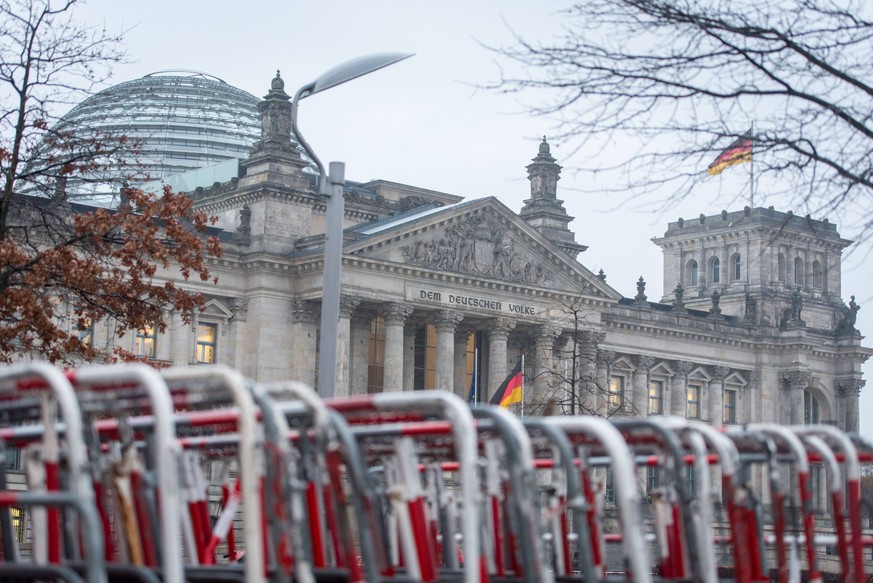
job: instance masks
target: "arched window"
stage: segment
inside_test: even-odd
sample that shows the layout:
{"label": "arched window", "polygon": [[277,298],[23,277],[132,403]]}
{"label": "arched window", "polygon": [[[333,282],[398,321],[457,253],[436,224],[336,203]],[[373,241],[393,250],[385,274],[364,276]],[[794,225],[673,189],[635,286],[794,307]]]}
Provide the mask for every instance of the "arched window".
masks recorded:
{"label": "arched window", "polygon": [[786,264],[784,255],[780,253],[777,259],[777,273],[778,281],[783,282],[786,280]]}
{"label": "arched window", "polygon": [[688,286],[698,286],[698,264],[696,260],[689,261],[687,270],[688,276]]}
{"label": "arched window", "polygon": [[720,283],[720,261],[718,257],[712,258],[710,271],[711,273],[711,283]]}
{"label": "arched window", "polygon": [[822,272],[821,263],[818,261],[814,261],[812,268],[813,283],[813,287],[818,288],[822,288]]}
{"label": "arched window", "polygon": [[731,279],[736,281],[741,279],[741,254],[737,253],[733,255],[731,266]]}
{"label": "arched window", "polygon": [[804,267],[803,260],[799,257],[794,258],[794,283],[798,285],[804,285]]}

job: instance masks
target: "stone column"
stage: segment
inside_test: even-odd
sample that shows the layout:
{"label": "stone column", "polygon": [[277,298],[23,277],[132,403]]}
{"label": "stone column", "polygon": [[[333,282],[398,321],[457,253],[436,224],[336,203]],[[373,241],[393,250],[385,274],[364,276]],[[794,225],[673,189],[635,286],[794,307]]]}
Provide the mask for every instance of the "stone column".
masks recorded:
{"label": "stone column", "polygon": [[756,397],[759,395],[759,376],[758,372],[753,370],[746,374],[748,383],[743,390],[744,394],[741,423],[745,424],[750,423],[761,423],[761,415],[760,406],[755,404]]}
{"label": "stone column", "polygon": [[606,350],[598,350],[597,355],[597,385],[595,404],[596,415],[603,417],[608,416],[608,399],[611,363],[615,358],[615,352]]}
{"label": "stone column", "polygon": [[288,380],[296,380],[315,388],[317,368],[317,326],[320,316],[320,308],[317,302],[297,299],[293,301],[291,306],[292,328],[292,344],[293,348],[288,368]]}
{"label": "stone column", "polygon": [[488,373],[487,398],[490,399],[508,374],[507,355],[507,343],[508,337],[511,331],[515,326],[515,322],[503,318],[499,318],[492,322],[491,327],[488,333],[489,340]]}
{"label": "stone column", "polygon": [[375,315],[372,310],[358,308],[350,320],[350,333],[349,386],[351,395],[366,395],[370,390],[369,384],[370,362],[370,345]]}
{"label": "stone column", "polygon": [[685,418],[687,414],[687,396],[686,392],[688,375],[694,366],[693,363],[685,361],[676,361],[675,366],[676,372],[672,378],[669,398],[670,404],[670,413],[675,416]]}
{"label": "stone column", "polygon": [[236,369],[240,369],[240,344],[241,336],[247,320],[248,304],[248,300],[241,298],[237,298],[232,301],[231,307],[233,315],[229,323],[230,332],[227,336],[228,351],[226,352],[228,364]]}
{"label": "stone column", "polygon": [[838,421],[838,427],[847,432],[853,432],[857,433],[859,430],[859,399],[861,390],[866,384],[866,380],[856,379],[851,379],[838,382],[839,393],[844,402],[843,407],[845,414],[844,418]]}
{"label": "stone column", "polygon": [[412,307],[406,303],[396,302],[389,302],[381,307],[381,315],[383,319],[385,336],[383,392],[396,392],[412,386],[404,387],[404,329],[406,321],[413,311]]}
{"label": "stone column", "polygon": [[654,364],[655,360],[652,356],[638,356],[635,358],[637,367],[633,377],[633,383],[630,409],[625,408],[625,412],[635,415],[645,416],[649,414],[648,407],[648,395],[649,371]]}
{"label": "stone column", "polygon": [[724,380],[730,373],[730,369],[716,365],[713,370],[713,377],[710,383],[709,400],[709,412],[710,422],[715,426],[722,426],[724,423]]}
{"label": "stone column", "polygon": [[581,413],[589,414],[596,411],[598,390],[598,365],[597,358],[598,346],[605,340],[606,334],[601,332],[589,331],[581,331],[578,336],[578,344],[573,352],[578,355],[577,368],[577,389],[582,407]]}
{"label": "stone column", "polygon": [[453,391],[454,387],[454,337],[457,326],[463,319],[463,315],[459,312],[448,310],[439,310],[434,320],[436,331],[437,350],[435,367],[436,387],[438,389]]}
{"label": "stone column", "polygon": [[782,422],[794,425],[802,425],[804,422],[804,391],[809,385],[811,378],[811,373],[804,371],[792,371],[783,374],[783,378],[788,394],[786,399],[783,399],[783,418]]}
{"label": "stone column", "polygon": [[350,395],[349,378],[349,365],[351,356],[350,343],[351,316],[361,301],[355,297],[347,295],[341,295],[340,300],[340,309],[337,342],[336,382],[335,393],[335,397],[344,397]]}
{"label": "stone column", "polygon": [[456,330],[454,352],[454,392],[466,401],[468,397],[469,389],[469,383],[467,383],[467,350],[469,337],[473,332],[473,328],[468,326],[461,326]]}
{"label": "stone column", "polygon": [[182,315],[175,311],[170,314],[171,319],[170,330],[170,353],[168,358],[174,366],[187,366],[190,362],[190,355],[188,349],[190,342],[191,329],[182,322]]}
{"label": "stone column", "polygon": [[403,345],[403,380],[402,385],[405,390],[413,390],[415,382],[415,371],[414,367],[415,349],[415,326],[404,326]]}
{"label": "stone column", "polygon": [[552,392],[551,388],[555,383],[553,367],[554,344],[560,332],[552,326],[544,325],[536,329],[534,337],[534,373],[530,389],[524,392],[525,410],[533,412],[547,401]]}

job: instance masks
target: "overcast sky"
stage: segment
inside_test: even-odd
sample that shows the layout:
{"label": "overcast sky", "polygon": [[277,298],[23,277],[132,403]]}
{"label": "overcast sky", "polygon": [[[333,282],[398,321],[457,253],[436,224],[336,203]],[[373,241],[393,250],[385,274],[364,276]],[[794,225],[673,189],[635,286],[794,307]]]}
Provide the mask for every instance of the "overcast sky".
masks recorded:
{"label": "overcast sky", "polygon": [[[530,192],[525,167],[536,153],[539,140],[553,128],[552,121],[527,115],[519,98],[476,88],[500,78],[500,69],[511,66],[482,45],[499,47],[512,43],[512,30],[535,41],[555,36],[562,26],[559,12],[567,0],[442,0],[438,1],[384,0],[209,0],[91,0],[77,12],[84,22],[105,24],[111,32],[126,31],[125,44],[131,63],[115,66],[112,85],[161,70],[190,69],[206,72],[262,98],[278,68],[290,94],[334,65],[363,54],[395,51],[415,53],[413,58],[302,101],[299,113],[300,128],[323,162],[344,161],[348,180],[363,181],[378,178],[474,198],[493,195],[517,213]],[[565,168],[558,192],[574,221],[571,225],[578,242],[590,246],[578,259],[592,271],[605,270],[608,283],[628,297],[636,293],[635,282],[641,275],[648,283],[649,300],[659,300],[663,292],[661,252],[649,239],[663,235],[668,221],[743,207],[730,201],[747,186],[748,174],[741,166],[714,178],[719,188],[697,200],[688,200],[664,215],[655,204],[643,211],[596,193],[571,171],[574,163],[571,145],[552,142],[552,153]],[[870,244],[851,253],[843,267],[843,299],[855,294],[862,307],[857,325],[865,335],[873,331],[873,270],[863,262]],[[873,413],[873,380],[869,380],[861,399],[861,431],[873,438],[873,425],[863,421]],[[758,192],[758,205],[776,204],[778,210],[793,210],[765,200],[765,193]],[[865,365],[865,378],[873,379],[873,361]]]}

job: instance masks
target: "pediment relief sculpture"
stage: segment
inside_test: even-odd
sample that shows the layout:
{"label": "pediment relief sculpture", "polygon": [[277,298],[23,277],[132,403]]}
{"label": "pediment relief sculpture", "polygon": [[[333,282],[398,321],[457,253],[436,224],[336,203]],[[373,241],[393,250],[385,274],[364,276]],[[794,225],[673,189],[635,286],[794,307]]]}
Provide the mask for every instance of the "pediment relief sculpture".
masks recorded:
{"label": "pediment relief sculpture", "polygon": [[525,250],[518,248],[513,238],[499,225],[484,215],[472,215],[449,226],[446,230],[430,239],[422,239],[400,248],[407,264],[500,279],[512,282],[545,285],[554,281],[554,273],[542,265],[541,261]]}

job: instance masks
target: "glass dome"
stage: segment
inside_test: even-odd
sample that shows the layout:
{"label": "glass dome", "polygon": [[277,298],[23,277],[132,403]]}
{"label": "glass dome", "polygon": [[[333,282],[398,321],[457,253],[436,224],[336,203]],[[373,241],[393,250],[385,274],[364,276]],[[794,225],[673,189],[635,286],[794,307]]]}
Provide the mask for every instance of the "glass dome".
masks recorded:
{"label": "glass dome", "polygon": [[67,185],[70,198],[89,198],[118,192],[121,181],[158,180],[233,159],[246,158],[256,140],[260,138],[260,122],[257,108],[258,98],[213,76],[199,72],[178,70],[152,73],[141,78],[116,85],[91,96],[76,106],[61,119],[59,126],[78,135],[93,135],[113,139],[123,137],[136,147],[135,159],[113,168],[105,169],[99,181]]}

